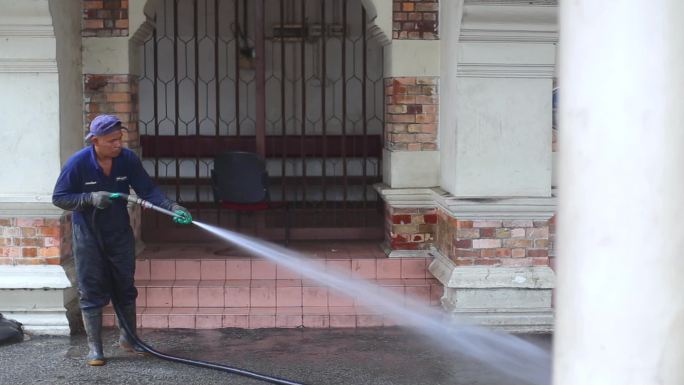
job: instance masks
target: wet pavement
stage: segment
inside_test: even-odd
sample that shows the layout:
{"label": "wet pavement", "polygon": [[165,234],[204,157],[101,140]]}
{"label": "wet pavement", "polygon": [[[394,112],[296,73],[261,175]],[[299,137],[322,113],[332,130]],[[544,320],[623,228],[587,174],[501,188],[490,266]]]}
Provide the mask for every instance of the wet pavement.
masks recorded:
{"label": "wet pavement", "polygon": [[[429,343],[426,338],[407,329],[396,327],[353,329],[290,329],[148,330],[140,331],[141,338],[157,350],[174,355],[219,363],[307,384],[326,384],[461,385],[517,385],[521,383],[505,377],[489,366],[452,352],[446,352]],[[105,354],[108,360],[104,367],[87,367],[84,360],[87,350],[84,335],[65,337],[35,336],[26,341],[10,345],[0,346],[0,384],[48,384],[52,385],[91,384],[199,384],[203,385],[224,384],[263,384],[267,383],[231,374],[164,361],[153,357],[140,357],[126,353],[113,345],[118,336],[116,330],[108,329],[105,334]],[[549,350],[552,338],[547,335],[523,336]]]}

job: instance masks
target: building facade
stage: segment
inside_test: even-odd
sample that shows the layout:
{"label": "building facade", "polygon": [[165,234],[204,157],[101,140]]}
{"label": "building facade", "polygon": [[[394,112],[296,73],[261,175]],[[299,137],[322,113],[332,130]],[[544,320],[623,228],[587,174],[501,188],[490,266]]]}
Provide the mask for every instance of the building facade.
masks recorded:
{"label": "building facade", "polygon": [[[0,16],[0,67],[3,135],[0,158],[4,164],[0,189],[0,312],[24,323],[30,331],[58,334],[70,332],[68,319],[77,303],[70,240],[69,215],[51,205],[50,195],[62,163],[83,144],[83,136],[90,120],[99,113],[116,113],[128,128],[127,145],[140,154],[147,169],[171,197],[195,204],[201,215],[212,220],[207,163],[217,143],[253,149],[268,158],[269,173],[278,179],[277,199],[292,201],[302,219],[292,234],[302,240],[314,232],[318,238],[374,239],[380,236],[387,261],[424,261],[430,276],[441,288],[439,303],[448,313],[483,325],[517,331],[550,331],[553,324],[555,197],[552,107],[558,33],[556,1],[425,0],[241,1],[85,0],[2,0],[3,12]],[[154,232],[153,219],[131,209],[142,252],[145,240],[174,232],[173,228]],[[306,222],[321,212],[330,213],[331,223]]]}

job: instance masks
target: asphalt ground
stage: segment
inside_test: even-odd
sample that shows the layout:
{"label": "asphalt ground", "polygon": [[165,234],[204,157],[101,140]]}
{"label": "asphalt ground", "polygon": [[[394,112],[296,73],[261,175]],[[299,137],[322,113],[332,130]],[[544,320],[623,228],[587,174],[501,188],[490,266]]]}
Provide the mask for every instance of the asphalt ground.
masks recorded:
{"label": "asphalt ground", "polygon": [[[350,329],[293,329],[145,330],[139,332],[141,338],[156,349],[169,354],[219,363],[307,384],[331,384],[456,385],[523,385],[497,372],[494,368],[453,352],[446,352],[430,343],[425,337],[400,327]],[[40,384],[176,384],[191,385],[236,384],[263,384],[267,383],[232,374],[165,361],[152,357],[141,357],[121,351],[115,344],[119,333],[113,329],[107,329],[104,338],[107,363],[104,367],[89,367],[84,363],[87,350],[85,334],[68,337],[31,336],[23,342],[0,346],[0,385]],[[551,348],[551,337],[547,335],[522,336],[547,349]]]}

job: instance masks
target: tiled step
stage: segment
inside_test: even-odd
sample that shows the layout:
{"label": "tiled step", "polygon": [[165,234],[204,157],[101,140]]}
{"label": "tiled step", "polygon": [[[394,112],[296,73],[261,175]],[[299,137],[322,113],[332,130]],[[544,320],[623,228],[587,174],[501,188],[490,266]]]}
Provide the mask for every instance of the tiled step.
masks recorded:
{"label": "tiled step", "polygon": [[[366,310],[349,307],[297,307],[275,308],[150,308],[138,308],[138,327],[147,328],[178,328],[201,329],[230,328],[320,328],[343,328],[390,326],[398,325],[396,321],[389,317]],[[113,311],[109,308],[105,315],[105,326],[115,326]]]}
{"label": "tiled step", "polygon": [[[144,259],[136,261],[136,281],[159,280],[197,280],[208,281],[212,280],[279,279],[302,279],[300,275],[272,262],[256,258],[215,258],[213,259]],[[312,259],[311,263],[325,269],[333,269],[354,278],[375,279],[389,279],[414,278],[419,279],[432,278],[427,269],[429,258],[375,258],[347,257],[345,258],[328,258]]]}
{"label": "tiled step", "polygon": [[[317,328],[340,327],[363,327],[396,325],[395,321],[383,315],[380,311],[365,306],[357,299],[338,294],[325,287],[317,286],[307,286],[307,281],[295,280],[228,280],[221,286],[217,281],[191,283],[184,281],[175,282],[163,281],[146,281],[139,288],[138,326],[145,328],[195,328],[199,329],[228,327],[249,328],[289,328],[304,327]],[[374,281],[377,285],[433,306],[438,306],[443,288],[435,279],[388,279]],[[114,326],[113,310],[106,309],[105,326]]]}
{"label": "tiled step", "polygon": [[[234,258],[208,259],[206,254],[203,259],[145,259],[137,261],[136,282],[138,289],[138,326],[146,328],[216,328],[227,327],[256,328],[275,327],[284,328],[307,327],[315,328],[384,326],[397,324],[376,310],[365,307],[359,299],[346,296],[271,262],[256,258]],[[340,271],[351,279],[363,279],[402,295],[437,307],[444,287],[427,272],[428,258],[409,258],[393,259],[373,257],[368,258],[358,257],[336,258],[332,255],[312,260],[322,268]],[[105,325],[114,326],[113,312],[110,308],[106,310]]]}

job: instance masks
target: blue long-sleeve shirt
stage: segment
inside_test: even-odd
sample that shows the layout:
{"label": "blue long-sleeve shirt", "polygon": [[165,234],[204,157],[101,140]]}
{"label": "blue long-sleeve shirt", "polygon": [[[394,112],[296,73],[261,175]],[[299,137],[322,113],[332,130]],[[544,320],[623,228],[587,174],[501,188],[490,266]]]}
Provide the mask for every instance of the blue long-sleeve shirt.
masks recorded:
{"label": "blue long-sleeve shirt", "polygon": [[[121,153],[113,159],[110,175],[106,176],[97,161],[95,150],[92,145],[79,151],[69,158],[63,167],[55,186],[52,199],[54,205],[63,209],[73,211],[73,223],[87,227],[91,220],[92,213],[95,208],[90,204],[89,193],[99,191],[117,192],[129,194],[131,186],[139,197],[156,205],[170,210],[174,202],[165,197],[144,169],[140,160],[131,150],[123,148]],[[117,231],[126,229],[129,225],[129,217],[125,201],[116,199],[108,208],[99,210],[97,214],[97,226],[100,231]]]}

